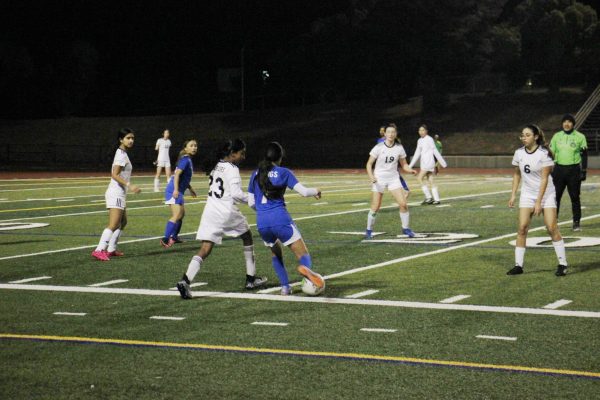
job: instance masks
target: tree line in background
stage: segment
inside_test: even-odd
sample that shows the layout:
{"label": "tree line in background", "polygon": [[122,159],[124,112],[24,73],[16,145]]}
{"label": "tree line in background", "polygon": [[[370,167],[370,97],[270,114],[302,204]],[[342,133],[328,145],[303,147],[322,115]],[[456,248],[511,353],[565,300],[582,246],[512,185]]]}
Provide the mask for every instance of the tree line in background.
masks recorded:
{"label": "tree line in background", "polygon": [[[529,79],[532,84],[556,90],[558,85],[571,83],[596,84],[600,71],[600,32],[596,10],[590,6],[573,0],[419,0],[352,0],[342,12],[315,20],[307,31],[270,53],[264,52],[264,37],[256,38],[247,30],[240,33],[239,46],[245,49],[246,95],[267,95],[277,93],[294,93],[309,102],[326,102],[365,99],[399,100],[416,95],[424,95],[427,107],[443,107],[447,93],[464,89],[464,83],[478,76],[504,76],[506,90],[521,87]],[[43,117],[149,113],[161,107],[207,101],[221,96],[216,85],[217,60],[205,60],[192,41],[175,43],[164,40],[151,40],[143,46],[122,46],[120,53],[85,39],[65,39],[57,50],[28,45],[15,40],[0,41],[0,90],[4,106],[1,112],[7,117]],[[261,74],[264,69],[269,71],[268,78]],[[117,63],[126,63],[117,69]]]}

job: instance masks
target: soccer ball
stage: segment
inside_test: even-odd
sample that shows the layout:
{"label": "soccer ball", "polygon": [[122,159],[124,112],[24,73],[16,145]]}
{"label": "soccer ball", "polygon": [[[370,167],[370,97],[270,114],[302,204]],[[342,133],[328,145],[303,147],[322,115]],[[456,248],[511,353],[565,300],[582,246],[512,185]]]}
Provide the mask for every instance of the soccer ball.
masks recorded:
{"label": "soccer ball", "polygon": [[[303,278],[301,284],[302,291],[307,295],[312,296],[316,296],[322,293],[325,289],[325,285],[321,288],[318,287],[314,284],[308,279],[307,278]],[[325,283],[325,280],[322,281]]]}

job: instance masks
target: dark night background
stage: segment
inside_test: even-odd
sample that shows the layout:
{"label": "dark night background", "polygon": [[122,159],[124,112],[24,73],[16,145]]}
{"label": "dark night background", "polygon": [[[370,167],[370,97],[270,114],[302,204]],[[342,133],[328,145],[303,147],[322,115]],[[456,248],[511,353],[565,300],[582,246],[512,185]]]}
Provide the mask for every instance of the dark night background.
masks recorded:
{"label": "dark night background", "polygon": [[[420,94],[428,95],[434,104],[470,77],[486,74],[503,74],[514,88],[532,76],[548,86],[573,83],[592,85],[598,81],[600,60],[600,29],[596,28],[600,1],[531,0],[523,1],[384,0],[264,1],[54,1],[4,1],[0,6],[2,33],[0,40],[0,88],[3,105],[1,113],[4,118],[32,118],[74,116],[137,115],[219,111],[219,107],[239,108],[240,94],[219,92],[217,78],[218,68],[239,68],[242,47],[245,56],[246,96],[250,99],[262,96],[282,99],[279,105],[342,101],[383,97],[393,101]],[[262,70],[269,70],[269,79],[263,80]]]}

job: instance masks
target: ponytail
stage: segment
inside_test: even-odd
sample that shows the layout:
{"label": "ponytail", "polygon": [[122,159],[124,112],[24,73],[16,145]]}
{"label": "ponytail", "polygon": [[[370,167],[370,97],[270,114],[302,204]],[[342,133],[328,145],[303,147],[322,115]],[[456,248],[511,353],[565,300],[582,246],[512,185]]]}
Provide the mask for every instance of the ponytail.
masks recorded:
{"label": "ponytail", "polygon": [[554,156],[551,150],[547,144],[545,138],[544,132],[543,131],[539,126],[534,124],[530,124],[525,127],[525,128],[530,129],[533,133],[534,135],[538,135],[536,142],[537,145],[548,152],[550,157],[554,159]]}
{"label": "ponytail", "polygon": [[273,186],[269,179],[268,174],[273,167],[273,163],[278,162],[283,156],[284,152],[282,146],[277,142],[270,142],[267,146],[263,160],[260,161],[258,165],[258,173],[257,175],[259,186],[264,195],[269,199],[281,198],[282,194],[281,190]]}
{"label": "ponytail", "polygon": [[203,164],[204,170],[206,175],[209,175],[219,162],[231,154],[237,152],[246,148],[246,145],[244,141],[240,139],[236,139],[232,140],[229,139],[215,147],[214,151],[210,154]]}

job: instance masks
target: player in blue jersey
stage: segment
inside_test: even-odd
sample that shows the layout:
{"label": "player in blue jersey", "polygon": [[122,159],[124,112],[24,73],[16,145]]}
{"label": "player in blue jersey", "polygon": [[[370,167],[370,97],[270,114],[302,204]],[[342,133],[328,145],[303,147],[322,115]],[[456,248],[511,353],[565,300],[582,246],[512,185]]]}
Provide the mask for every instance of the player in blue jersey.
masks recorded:
{"label": "player in blue jersey", "polygon": [[283,156],[283,149],[279,143],[272,142],[267,145],[264,159],[260,162],[257,170],[252,173],[248,189],[249,195],[248,204],[257,211],[257,227],[262,239],[272,252],[272,263],[282,287],[281,294],[286,295],[291,294],[288,275],[283,262],[282,249],[282,244],[289,247],[295,255],[298,261],[297,271],[321,289],[325,284],[321,276],[312,271],[312,260],[305,243],[286,207],[284,195],[287,188],[293,189],[304,197],[313,196],[318,200],[322,196],[319,188],[306,188],[299,182],[291,170],[280,166]]}
{"label": "player in blue jersey", "polygon": [[196,198],[196,193],[190,184],[193,173],[193,167],[192,158],[197,152],[198,147],[196,139],[184,141],[184,145],[179,155],[175,172],[168,182],[165,192],[165,204],[169,205],[171,212],[171,217],[168,221],[165,228],[164,236],[160,241],[161,245],[166,248],[170,247],[175,243],[181,242],[178,237],[185,214],[184,201],[184,192],[189,189],[192,196]]}

